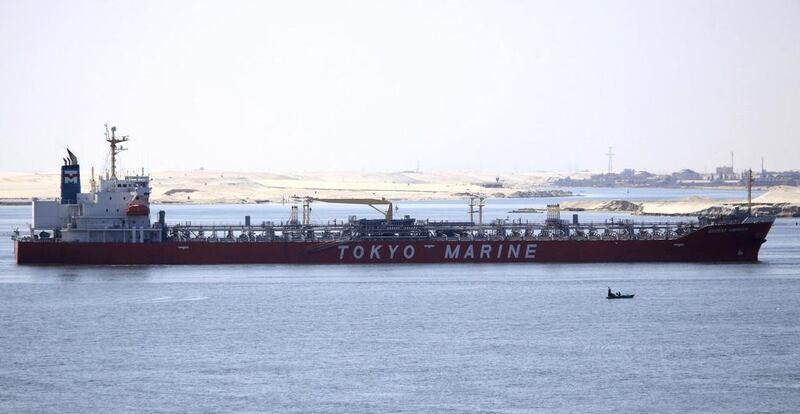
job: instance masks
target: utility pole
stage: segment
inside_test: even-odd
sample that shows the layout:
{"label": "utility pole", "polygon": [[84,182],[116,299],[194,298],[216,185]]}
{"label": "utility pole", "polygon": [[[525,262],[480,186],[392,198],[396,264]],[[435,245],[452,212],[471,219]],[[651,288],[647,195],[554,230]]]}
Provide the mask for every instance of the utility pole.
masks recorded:
{"label": "utility pole", "polygon": [[608,148],[608,153],[606,154],[608,157],[608,172],[609,176],[613,172],[612,165],[612,160],[614,155],[616,155],[612,152],[612,148],[610,145]]}

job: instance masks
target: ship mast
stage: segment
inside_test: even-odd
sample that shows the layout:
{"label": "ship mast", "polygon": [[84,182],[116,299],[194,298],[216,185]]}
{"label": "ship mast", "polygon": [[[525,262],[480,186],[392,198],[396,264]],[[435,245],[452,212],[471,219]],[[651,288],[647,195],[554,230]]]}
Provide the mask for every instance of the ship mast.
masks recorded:
{"label": "ship mast", "polygon": [[105,134],[106,140],[110,145],[111,162],[110,177],[112,179],[116,179],[116,156],[122,151],[126,150],[126,148],[116,145],[128,141],[128,136],[122,136],[118,139],[115,135],[116,127],[112,126],[109,133],[108,125],[105,123],[106,130]]}
{"label": "ship mast", "polygon": [[751,216],[752,210],[752,185],[754,181],[752,175],[752,169],[750,169],[749,171],[748,169],[747,180],[748,202],[748,216]]}

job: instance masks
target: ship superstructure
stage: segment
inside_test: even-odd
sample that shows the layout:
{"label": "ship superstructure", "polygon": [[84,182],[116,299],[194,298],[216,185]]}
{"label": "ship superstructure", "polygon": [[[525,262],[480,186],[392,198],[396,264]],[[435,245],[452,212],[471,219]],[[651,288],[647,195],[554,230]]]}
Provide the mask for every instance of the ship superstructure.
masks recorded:
{"label": "ship superstructure", "polygon": [[70,150],[61,169],[61,198],[53,200],[32,199],[33,212],[30,239],[44,241],[50,240],[64,242],[99,242],[140,243],[161,241],[162,232],[151,225],[149,204],[150,188],[150,178],[146,175],[127,175],[122,178],[117,176],[117,155],[125,149],[118,144],[128,141],[128,137],[116,137],[116,128],[106,129],[106,140],[110,145],[111,168],[97,181],[92,177],[89,193],[80,193],[80,167],[76,156]]}
{"label": "ship superstructure", "polygon": [[[393,218],[393,204],[385,199],[301,199],[303,212],[300,220],[297,206],[293,206],[288,220],[280,223],[265,221],[253,224],[248,215],[242,225],[166,225],[164,212],[160,211],[156,222],[150,222],[150,178],[145,174],[117,178],[116,159],[127,137],[116,137],[116,127],[105,133],[110,149],[111,168],[96,182],[92,176],[90,192],[80,194],[80,172],[77,157],[69,150],[61,175],[61,198],[53,200],[33,200],[33,223],[27,236],[15,235],[15,254],[19,264],[195,264],[274,263],[314,264],[335,263],[434,263],[523,262],[754,261],[774,221],[774,217],[756,217],[747,212],[724,217],[700,217],[697,221],[637,223],[629,220],[582,224],[575,214],[571,220],[562,220],[558,205],[549,205],[544,223],[500,219],[483,223],[484,197],[470,197],[469,220],[462,222],[418,220],[410,217]],[[316,224],[310,220],[310,202],[326,202],[368,205],[384,214],[383,219],[359,219],[353,216],[339,222]],[[473,220],[477,205],[478,221]],[[386,210],[375,205],[389,206]]]}

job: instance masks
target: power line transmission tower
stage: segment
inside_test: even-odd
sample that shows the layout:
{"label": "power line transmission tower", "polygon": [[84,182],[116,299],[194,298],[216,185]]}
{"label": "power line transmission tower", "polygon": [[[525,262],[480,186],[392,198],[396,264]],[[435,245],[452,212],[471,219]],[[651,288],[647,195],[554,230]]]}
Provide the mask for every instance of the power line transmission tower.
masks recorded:
{"label": "power line transmission tower", "polygon": [[608,157],[608,174],[612,174],[613,171],[612,166],[612,160],[614,155],[616,155],[612,152],[612,148],[610,145],[608,148],[608,153],[606,154]]}

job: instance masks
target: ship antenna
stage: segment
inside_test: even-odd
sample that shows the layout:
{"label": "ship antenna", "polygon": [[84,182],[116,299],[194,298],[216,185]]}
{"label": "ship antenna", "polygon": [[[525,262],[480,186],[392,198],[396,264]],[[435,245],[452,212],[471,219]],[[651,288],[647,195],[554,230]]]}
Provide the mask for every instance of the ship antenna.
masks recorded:
{"label": "ship antenna", "polygon": [[128,136],[122,136],[119,138],[115,137],[116,127],[112,126],[109,133],[108,126],[109,125],[105,124],[106,128],[106,141],[110,144],[111,164],[111,178],[116,180],[116,156],[122,151],[127,150],[120,145],[119,147],[116,145],[128,141]]}
{"label": "ship antenna", "polygon": [[748,172],[747,182],[748,198],[748,216],[751,216],[752,208],[752,183],[753,185],[752,169],[749,169]]}

